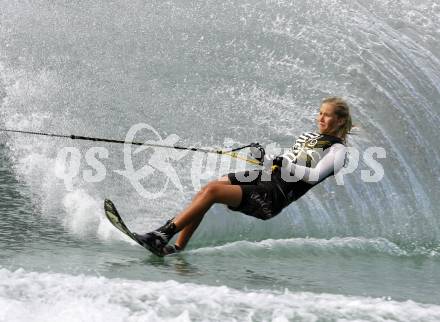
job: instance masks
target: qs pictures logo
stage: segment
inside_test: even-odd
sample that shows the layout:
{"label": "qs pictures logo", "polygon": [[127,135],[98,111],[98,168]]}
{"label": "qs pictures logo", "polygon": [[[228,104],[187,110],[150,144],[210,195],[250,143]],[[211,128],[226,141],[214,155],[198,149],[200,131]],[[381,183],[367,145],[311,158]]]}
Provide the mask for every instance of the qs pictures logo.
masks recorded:
{"label": "qs pictures logo", "polygon": [[[144,123],[138,123],[131,127],[127,133],[125,141],[106,139],[78,137],[111,143],[124,143],[123,150],[123,161],[125,169],[112,171],[128,180],[141,197],[148,199],[160,198],[171,184],[181,192],[184,190],[174,165],[183,158],[191,151],[204,153],[194,153],[189,171],[194,190],[199,191],[202,183],[215,177],[219,177],[231,172],[241,173],[247,169],[249,156],[237,155],[228,152],[246,149],[251,145],[247,145],[230,150],[235,145],[241,144],[226,138],[224,144],[229,150],[221,150],[209,148],[180,147],[175,144],[180,140],[178,135],[172,134],[163,139],[153,127]],[[63,179],[67,189],[71,191],[75,186],[81,186],[80,177],[86,182],[96,183],[104,180],[108,171],[101,161],[109,158],[109,151],[103,147],[95,147],[89,148],[83,157],[79,149],[75,147],[64,147],[59,151],[55,164],[55,173],[57,177]],[[339,150],[340,156],[332,161],[337,185],[344,185],[344,176],[357,170],[361,160],[368,168],[360,171],[362,182],[378,182],[384,177],[384,168],[376,159],[386,158],[386,152],[384,148],[378,147],[367,148],[362,154],[358,149],[346,146],[343,150]],[[318,168],[325,153],[324,149],[318,146],[316,138],[307,133],[305,137],[300,136],[294,146],[284,151],[275,143],[266,145],[267,150],[277,154],[271,156],[281,155],[297,165],[300,173],[292,173],[288,167],[282,167],[281,178],[287,182],[296,182],[304,177],[306,168]],[[262,181],[272,181],[272,159],[268,158],[268,164],[262,164]],[[84,158],[87,166],[80,172]],[[246,176],[242,182],[248,182],[250,178]],[[147,137],[152,139],[142,141],[142,139]],[[342,167],[337,160],[343,161]],[[315,171],[315,176],[319,175],[319,171]],[[255,169],[255,161],[251,166]],[[232,165],[231,159],[236,159]],[[318,176],[312,180],[319,180]]]}
{"label": "qs pictures logo", "polygon": [[[183,188],[176,171],[172,166],[171,161],[177,161],[183,158],[189,151],[167,150],[156,146],[161,145],[172,146],[176,144],[180,138],[176,134],[172,134],[163,140],[155,129],[149,125],[144,123],[140,123],[131,127],[126,136],[126,142],[135,142],[136,134],[143,130],[147,130],[155,135],[155,140],[151,140],[145,141],[143,145],[136,148],[131,144],[124,144],[124,160],[125,170],[115,170],[115,172],[127,178],[136,191],[144,198],[153,199],[160,197],[167,188],[170,181],[182,192]],[[157,192],[157,185],[155,192],[148,191],[141,182],[155,173],[156,171],[160,173],[164,180],[163,186]],[[132,157],[133,156],[147,150],[152,153],[147,164],[139,169],[135,170]]]}

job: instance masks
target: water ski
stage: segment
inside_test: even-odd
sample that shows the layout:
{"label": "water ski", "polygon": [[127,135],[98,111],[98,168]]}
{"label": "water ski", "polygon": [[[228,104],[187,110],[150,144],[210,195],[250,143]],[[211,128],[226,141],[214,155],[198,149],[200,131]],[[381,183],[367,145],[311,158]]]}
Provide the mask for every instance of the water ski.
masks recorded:
{"label": "water ski", "polygon": [[159,253],[156,249],[149,247],[149,245],[143,243],[137,238],[138,234],[131,232],[125,224],[118,212],[115,206],[111,200],[105,199],[104,204],[105,215],[113,226],[129,237],[140,245],[154,254],[161,257],[165,255],[163,253]]}

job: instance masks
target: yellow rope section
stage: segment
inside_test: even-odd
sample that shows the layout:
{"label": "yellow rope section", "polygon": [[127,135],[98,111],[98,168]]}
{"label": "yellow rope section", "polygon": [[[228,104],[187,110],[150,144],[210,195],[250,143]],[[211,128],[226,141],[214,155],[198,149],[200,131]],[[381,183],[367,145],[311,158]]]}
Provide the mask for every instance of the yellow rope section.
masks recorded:
{"label": "yellow rope section", "polygon": [[222,152],[222,155],[227,155],[233,158],[239,159],[249,163],[252,164],[256,165],[260,165],[260,162],[256,160],[249,159],[239,155],[237,152]]}

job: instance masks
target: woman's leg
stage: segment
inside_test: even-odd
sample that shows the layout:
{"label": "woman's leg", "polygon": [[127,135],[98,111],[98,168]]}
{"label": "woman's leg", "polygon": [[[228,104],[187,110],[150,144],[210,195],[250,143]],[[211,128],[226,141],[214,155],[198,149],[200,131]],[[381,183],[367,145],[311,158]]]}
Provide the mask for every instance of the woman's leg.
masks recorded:
{"label": "woman's leg", "polygon": [[[186,245],[194,232],[198,227],[203,218],[203,215],[194,219],[181,230],[179,234],[175,244],[182,250]],[[231,185],[231,183],[227,176],[225,176],[216,181],[211,182],[200,190],[193,199],[191,204],[202,202],[204,202],[199,199],[204,198],[205,192],[208,186],[216,184],[227,185]],[[183,213],[183,211],[179,216]],[[240,200],[241,202],[241,197]]]}
{"label": "woman's leg", "polygon": [[241,186],[229,184],[229,180],[221,180],[219,181],[211,182],[202,189],[187,208],[174,218],[166,223],[166,224],[151,232],[143,235],[136,234],[136,239],[143,245],[151,251],[159,256],[170,252],[164,249],[169,240],[178,232],[185,229],[188,225],[188,230],[183,233],[182,237],[179,236],[179,248],[184,248],[191,235],[195,230],[205,214],[214,203],[221,203],[236,207],[241,203],[242,195]]}

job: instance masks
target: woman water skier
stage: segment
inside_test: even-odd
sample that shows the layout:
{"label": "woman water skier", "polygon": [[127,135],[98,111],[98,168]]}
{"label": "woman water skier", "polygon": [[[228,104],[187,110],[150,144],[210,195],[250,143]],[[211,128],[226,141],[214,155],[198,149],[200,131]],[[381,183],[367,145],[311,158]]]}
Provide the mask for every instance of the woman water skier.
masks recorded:
{"label": "woman water skier", "polygon": [[[167,221],[165,225],[153,231],[142,235],[134,233],[137,240],[157,255],[162,256],[177,252],[184,248],[206,213],[214,203],[226,204],[231,209],[264,220],[270,219],[280,213],[282,209],[305,194],[308,190],[328,177],[338,172],[344,165],[346,156],[345,145],[346,137],[352,127],[352,121],[348,105],[344,100],[338,97],[330,97],[322,101],[317,121],[319,133],[306,132],[299,136],[295,143],[285,154],[275,157],[264,155],[264,149],[257,147],[253,152],[255,158],[265,164],[265,170],[258,170],[230,173],[226,176],[210,182],[197,193],[188,207],[175,217]],[[167,245],[170,239],[179,232],[175,245]],[[262,154],[256,155],[260,150]]]}

